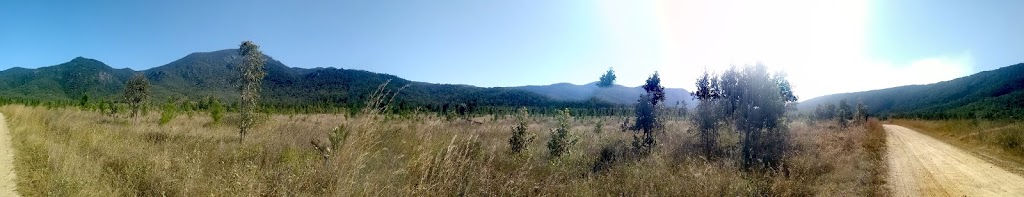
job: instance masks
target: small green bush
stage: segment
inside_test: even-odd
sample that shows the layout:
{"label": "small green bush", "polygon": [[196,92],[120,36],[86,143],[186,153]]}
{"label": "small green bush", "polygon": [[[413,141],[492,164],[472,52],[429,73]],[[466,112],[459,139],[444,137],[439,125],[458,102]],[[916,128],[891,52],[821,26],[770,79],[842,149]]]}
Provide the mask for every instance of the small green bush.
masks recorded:
{"label": "small green bush", "polygon": [[519,109],[519,112],[516,116],[516,124],[511,128],[512,132],[512,136],[510,137],[509,142],[512,153],[519,153],[524,151],[528,149],[528,145],[535,139],[535,135],[528,133],[528,124],[527,120],[529,116],[527,109],[524,107]]}
{"label": "small green bush", "polygon": [[571,117],[569,113],[569,109],[564,109],[562,110],[558,110],[557,118],[558,124],[558,128],[552,130],[551,133],[552,136],[550,140],[547,144],[549,151],[551,157],[556,158],[569,153],[569,148],[577,143],[578,138],[568,133],[571,129],[569,121]]}
{"label": "small green bush", "polygon": [[177,108],[172,100],[167,100],[169,101],[165,104],[164,104],[162,108],[161,117],[159,121],[159,125],[163,126],[173,119],[177,116]]}

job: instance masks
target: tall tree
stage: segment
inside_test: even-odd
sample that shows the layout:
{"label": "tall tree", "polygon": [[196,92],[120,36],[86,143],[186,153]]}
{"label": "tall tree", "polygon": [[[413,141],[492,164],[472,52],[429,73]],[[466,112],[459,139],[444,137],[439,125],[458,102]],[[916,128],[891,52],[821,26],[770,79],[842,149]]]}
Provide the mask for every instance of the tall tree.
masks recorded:
{"label": "tall tree", "polygon": [[257,119],[262,78],[266,75],[265,66],[265,59],[263,54],[257,45],[251,41],[245,41],[240,44],[239,54],[243,59],[239,67],[241,75],[241,92],[240,113],[241,119],[239,127],[240,129],[240,135],[239,142],[243,141],[245,135],[255,126]]}
{"label": "tall tree", "polygon": [[771,75],[764,65],[758,64],[752,67],[745,67],[741,73],[738,87],[742,88],[737,91],[742,93],[732,117],[736,130],[744,134],[741,146],[741,151],[744,167],[748,169],[758,165],[772,168],[781,166],[783,157],[787,144],[788,129],[784,121],[787,103],[793,102],[780,85],[788,83],[782,74]]}
{"label": "tall tree", "polygon": [[717,150],[718,128],[717,130],[720,115],[716,113],[717,100],[720,98],[719,87],[715,86],[717,79],[706,71],[697,80],[696,85],[698,90],[690,94],[694,97],[692,98],[699,100],[699,102],[695,109],[697,113],[689,118],[698,131],[701,144],[706,158],[711,158]]}
{"label": "tall tree", "polygon": [[136,121],[139,114],[140,109],[144,106],[146,101],[150,98],[150,85],[147,79],[141,73],[137,73],[127,81],[124,91],[124,98],[125,102],[129,105],[130,111],[130,116]]}
{"label": "tall tree", "polygon": [[661,127],[661,121],[659,120],[657,111],[659,104],[665,100],[664,88],[660,83],[660,79],[659,75],[656,71],[652,76],[647,79],[644,88],[646,93],[641,96],[635,108],[636,120],[630,130],[634,131],[634,137],[633,146],[642,153],[648,153],[654,146],[656,142],[655,135],[655,130]]}
{"label": "tall tree", "polygon": [[596,85],[599,87],[611,87],[616,79],[613,68],[609,68],[607,72],[603,75],[601,76],[599,81]]}

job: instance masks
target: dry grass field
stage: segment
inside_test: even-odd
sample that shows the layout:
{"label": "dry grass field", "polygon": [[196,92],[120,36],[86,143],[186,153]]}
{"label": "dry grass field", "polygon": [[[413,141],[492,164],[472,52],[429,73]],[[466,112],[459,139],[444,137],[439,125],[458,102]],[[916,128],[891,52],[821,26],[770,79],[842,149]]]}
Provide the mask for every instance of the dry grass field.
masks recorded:
{"label": "dry grass field", "polygon": [[[618,129],[624,117],[578,118],[572,120],[571,134],[579,137],[579,143],[569,148],[569,155],[557,158],[549,157],[545,145],[556,122],[552,117],[535,116],[530,119],[529,132],[538,136],[524,154],[511,154],[508,141],[514,123],[512,118],[478,117],[478,124],[460,120],[452,121],[429,114],[405,116],[362,114],[352,117],[330,114],[302,115],[272,115],[242,142],[238,143],[237,115],[229,114],[222,123],[214,125],[207,114],[181,115],[164,126],[158,126],[159,113],[150,113],[137,122],[73,108],[46,108],[10,105],[1,107],[0,112],[7,116],[13,139],[18,191],[26,196],[309,196],[390,196],[401,195],[424,196],[481,195],[517,196],[595,196],[618,195],[707,196],[803,196],[814,195],[867,196],[886,195],[884,154],[885,136],[877,122],[843,129],[823,123],[790,122],[789,152],[784,158],[786,166],[783,170],[741,170],[737,157],[739,135],[731,131],[722,133],[723,158],[703,159],[697,148],[696,132],[688,131],[689,123],[681,119],[668,120],[658,146],[650,156],[637,159],[623,159],[605,170],[592,170],[602,148],[629,144],[631,133]],[[329,133],[337,127],[349,135],[326,158],[311,144],[327,142]],[[603,122],[602,133],[595,132],[597,122]]]}

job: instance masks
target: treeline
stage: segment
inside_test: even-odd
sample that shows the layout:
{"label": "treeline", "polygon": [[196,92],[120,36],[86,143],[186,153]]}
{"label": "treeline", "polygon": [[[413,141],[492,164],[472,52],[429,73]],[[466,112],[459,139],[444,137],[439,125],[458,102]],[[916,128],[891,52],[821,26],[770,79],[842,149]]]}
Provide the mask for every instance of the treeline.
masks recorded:
{"label": "treeline", "polygon": [[818,104],[812,113],[808,114],[808,119],[819,121],[836,121],[841,127],[846,128],[851,123],[864,123],[870,115],[868,112],[867,106],[860,102],[857,103],[855,107],[850,105],[846,99],[842,99],[838,103]]}

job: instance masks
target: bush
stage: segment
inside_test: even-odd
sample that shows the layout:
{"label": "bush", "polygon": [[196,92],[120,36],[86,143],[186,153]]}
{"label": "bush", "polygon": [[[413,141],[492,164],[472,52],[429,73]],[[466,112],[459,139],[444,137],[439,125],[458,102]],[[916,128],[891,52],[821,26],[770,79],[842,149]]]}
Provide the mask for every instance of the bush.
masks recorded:
{"label": "bush", "polygon": [[625,145],[620,141],[616,141],[616,142],[602,146],[597,159],[592,166],[591,172],[598,172],[605,171],[609,169],[614,165],[619,162],[625,159],[627,153]]}
{"label": "bush", "polygon": [[224,111],[224,107],[220,102],[219,100],[211,100],[209,104],[209,112],[214,124],[215,124],[219,123],[223,116]]}
{"label": "bush", "polygon": [[159,125],[163,125],[167,124],[170,120],[174,119],[177,115],[177,108],[174,103],[173,100],[168,100],[168,102],[164,104],[162,108],[161,117],[159,121]]}
{"label": "bush", "polygon": [[331,148],[335,150],[337,150],[341,148],[344,142],[348,137],[349,133],[347,129],[342,125],[338,127],[336,127],[328,134],[328,138],[331,144]]}
{"label": "bush", "polygon": [[512,132],[512,136],[510,137],[509,142],[512,153],[519,153],[525,150],[528,150],[528,145],[535,139],[535,135],[528,133],[528,125],[527,120],[529,116],[527,109],[523,107],[519,109],[519,112],[516,116],[516,124],[511,128]]}
{"label": "bush", "polygon": [[556,158],[569,153],[569,148],[577,143],[578,139],[574,136],[570,136],[569,132],[571,129],[569,120],[571,117],[568,109],[564,109],[560,111],[559,109],[556,117],[558,122],[558,128],[552,130],[551,133],[552,136],[550,140],[547,144],[547,148],[549,149],[549,153],[552,157]]}

